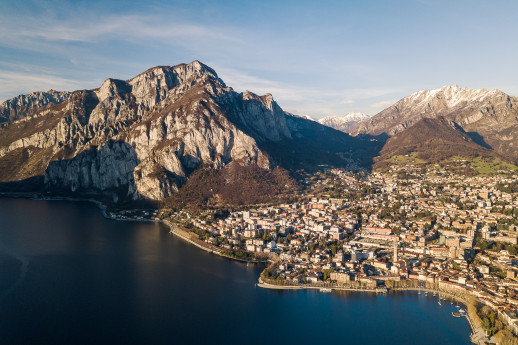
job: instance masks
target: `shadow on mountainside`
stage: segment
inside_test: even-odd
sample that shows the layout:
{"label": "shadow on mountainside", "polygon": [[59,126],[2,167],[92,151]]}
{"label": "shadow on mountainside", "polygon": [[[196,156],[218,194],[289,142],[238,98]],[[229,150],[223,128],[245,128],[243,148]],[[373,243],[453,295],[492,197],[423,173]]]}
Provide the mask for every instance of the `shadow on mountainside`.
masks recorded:
{"label": "shadow on mountainside", "polygon": [[477,144],[487,149],[492,150],[494,149],[484,140],[484,138],[477,132],[466,132],[467,135]]}
{"label": "shadow on mountainside", "polygon": [[137,192],[134,176],[135,169],[140,162],[137,157],[135,150],[126,142],[109,140],[99,149],[96,145],[72,158],[66,159],[60,159],[56,157],[50,162],[45,170],[37,175],[16,181],[8,181],[0,183],[0,192],[13,193],[39,193],[46,195],[60,197],[93,198],[107,204],[127,204],[152,205],[153,202],[142,197]]}
{"label": "shadow on mountainside", "polygon": [[[43,196],[77,198],[98,200],[107,205],[119,208],[155,208],[159,206],[177,208],[200,206],[216,207],[221,206],[237,206],[275,201],[286,201],[293,197],[300,187],[287,171],[279,167],[268,170],[254,164],[241,166],[238,162],[232,162],[219,170],[202,165],[193,166],[186,181],[178,182],[177,175],[165,173],[163,167],[157,166],[147,177],[157,178],[162,182],[166,179],[173,181],[180,189],[161,202],[148,199],[138,193],[135,178],[141,178],[140,161],[131,145],[122,141],[108,141],[101,148],[93,147],[71,158],[51,161],[45,170],[34,176],[21,180],[0,183],[0,192],[9,193],[37,193]],[[169,184],[159,183],[160,188]]]}
{"label": "shadow on mountainside", "polygon": [[382,133],[378,135],[362,134],[353,137],[356,141],[357,153],[359,157],[359,160],[364,168],[369,172],[373,170],[376,162],[375,158],[379,157],[385,145],[390,137],[387,133]]}
{"label": "shadow on mountainside", "polygon": [[[366,135],[353,137],[346,133],[307,119],[291,115],[283,115],[292,138],[284,137],[279,140],[267,140],[257,130],[241,120],[239,116],[230,111],[226,111],[229,118],[235,126],[248,135],[255,139],[260,149],[268,154],[274,164],[291,171],[301,169],[308,171],[315,171],[325,166],[355,169],[362,168],[368,170],[372,168],[374,157],[378,156],[388,136],[379,136],[375,137]],[[260,102],[254,101],[258,107],[264,107]]]}

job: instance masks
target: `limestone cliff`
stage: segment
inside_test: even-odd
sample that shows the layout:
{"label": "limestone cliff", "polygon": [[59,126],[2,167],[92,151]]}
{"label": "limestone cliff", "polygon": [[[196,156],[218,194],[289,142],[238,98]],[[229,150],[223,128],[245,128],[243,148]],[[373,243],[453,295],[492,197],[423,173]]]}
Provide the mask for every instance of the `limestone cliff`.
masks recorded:
{"label": "limestone cliff", "polygon": [[[35,93],[5,102],[0,109],[9,109],[8,121],[0,127],[0,182],[6,183],[44,176],[44,189],[48,191],[65,191],[69,193],[112,194],[116,198],[163,200],[177,191],[187,180],[192,172],[200,166],[218,169],[232,162],[244,165],[255,164],[264,169],[269,169],[283,160],[284,155],[278,153],[286,143],[291,143],[301,136],[299,125],[288,124],[303,120],[286,114],[278,105],[270,94],[259,96],[250,92],[238,93],[227,87],[214,70],[197,61],[187,64],[154,67],[129,80],[108,79],[97,89],[58,93]],[[352,139],[348,135],[333,133],[335,147],[329,149],[325,140],[319,150],[324,150],[334,159],[347,163],[339,156],[340,151],[347,151]],[[328,132],[317,134],[329,138]],[[303,145],[295,150],[305,151]],[[274,147],[276,155],[268,151]]]}

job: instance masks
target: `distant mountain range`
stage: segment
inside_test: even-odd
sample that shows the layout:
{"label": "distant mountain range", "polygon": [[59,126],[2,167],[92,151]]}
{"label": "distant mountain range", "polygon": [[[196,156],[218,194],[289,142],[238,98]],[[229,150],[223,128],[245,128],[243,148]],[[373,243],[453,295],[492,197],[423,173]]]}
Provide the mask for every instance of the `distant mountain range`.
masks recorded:
{"label": "distant mountain range", "polygon": [[319,119],[318,122],[322,124],[341,131],[347,133],[351,133],[355,131],[358,127],[361,122],[366,120],[370,118],[370,116],[362,113],[356,112],[352,112],[346,114],[342,116],[330,116]]}
{"label": "distant mountain range", "polygon": [[402,99],[379,113],[371,117],[355,113],[341,117],[329,117],[319,120],[320,123],[351,134],[357,137],[370,137],[386,143],[376,159],[379,165],[394,155],[416,153],[423,160],[436,162],[455,155],[471,157],[477,156],[496,157],[513,162],[518,160],[518,98],[510,96],[499,90],[474,89],[462,88],[455,85],[433,90],[422,90]]}

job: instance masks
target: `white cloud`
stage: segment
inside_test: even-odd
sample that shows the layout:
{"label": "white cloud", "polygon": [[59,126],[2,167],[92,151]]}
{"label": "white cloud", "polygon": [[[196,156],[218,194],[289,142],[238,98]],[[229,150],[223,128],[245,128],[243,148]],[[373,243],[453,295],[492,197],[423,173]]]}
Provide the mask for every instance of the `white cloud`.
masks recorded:
{"label": "white cloud", "polygon": [[213,40],[237,41],[236,36],[225,32],[224,29],[197,24],[185,23],[158,15],[134,15],[116,16],[112,15],[93,19],[86,16],[80,19],[74,16],[72,20],[59,20],[40,17],[36,18],[32,17],[28,20],[22,20],[18,18],[15,24],[10,17],[0,16],[0,41],[13,43],[23,40],[43,40],[51,42],[96,42],[100,40],[108,40],[115,39],[125,41],[132,41],[145,39],[170,41],[174,39],[188,40],[195,39],[206,41]]}
{"label": "white cloud", "polygon": [[308,86],[307,87],[302,84],[295,85],[278,81],[265,79],[253,76],[242,71],[235,69],[227,68],[223,66],[211,65],[222,79],[237,90],[247,90],[258,93],[270,93],[279,99],[302,100],[307,100],[309,96],[315,100],[343,98],[344,95],[349,96],[345,101],[339,102],[339,104],[353,104],[355,99],[366,99],[385,95],[397,92],[397,89],[363,88],[337,89],[325,89],[321,87]]}

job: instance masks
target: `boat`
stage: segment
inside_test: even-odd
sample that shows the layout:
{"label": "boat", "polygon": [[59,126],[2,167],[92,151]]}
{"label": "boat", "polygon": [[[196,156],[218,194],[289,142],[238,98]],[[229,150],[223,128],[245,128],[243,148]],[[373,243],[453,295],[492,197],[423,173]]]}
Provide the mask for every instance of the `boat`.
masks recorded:
{"label": "boat", "polygon": [[438,302],[438,305],[442,306],[440,299]]}
{"label": "boat", "polygon": [[459,313],[464,314],[467,312],[463,309],[459,309]]}
{"label": "boat", "polygon": [[332,289],[330,288],[322,288],[321,287],[320,292],[332,292]]}
{"label": "boat", "polygon": [[452,312],[452,316],[454,317],[458,317],[456,318],[461,317],[461,314],[460,313]]}

